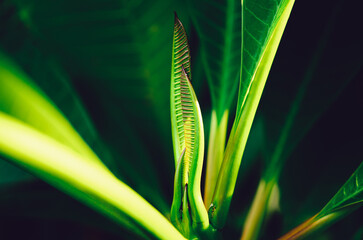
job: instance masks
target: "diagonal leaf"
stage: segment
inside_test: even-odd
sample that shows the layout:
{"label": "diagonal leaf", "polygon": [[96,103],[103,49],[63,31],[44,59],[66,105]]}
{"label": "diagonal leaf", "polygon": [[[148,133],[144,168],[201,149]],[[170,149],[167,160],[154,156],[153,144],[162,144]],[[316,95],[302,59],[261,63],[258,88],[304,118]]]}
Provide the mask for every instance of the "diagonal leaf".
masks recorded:
{"label": "diagonal leaf", "polygon": [[2,55],[0,55],[0,110],[12,115],[36,128],[41,131],[51,136],[61,142],[69,146],[81,154],[84,154],[91,161],[98,162],[100,166],[105,167],[101,161],[83,140],[79,134],[74,129],[69,122],[48,98],[43,94],[41,90],[37,88],[25,74]]}
{"label": "diagonal leaf", "polygon": [[[242,239],[251,239],[247,236],[254,234],[256,239],[259,231],[256,231],[256,228],[247,228],[251,223],[258,224],[260,227],[265,219],[265,215],[268,208],[266,199],[269,199],[272,191],[272,186],[278,183],[281,171],[288,156],[296,146],[299,141],[322,113],[337,96],[340,91],[351,78],[347,77],[343,80],[338,81],[337,89],[333,88],[332,83],[330,85],[329,93],[324,91],[320,90],[318,95],[315,96],[315,99],[311,99],[311,93],[314,88],[319,88],[319,84],[326,84],[325,78],[313,79],[316,74],[319,66],[322,62],[327,44],[332,35],[332,31],[337,17],[337,9],[339,9],[339,5],[337,5],[329,18],[320,38],[316,49],[313,55],[309,60],[309,64],[302,79],[302,81],[298,86],[297,94],[293,101],[286,100],[286,95],[284,101],[291,106],[286,117],[286,121],[277,121],[273,119],[274,114],[277,110],[272,108],[276,106],[284,107],[282,102],[277,103],[270,99],[263,104],[268,105],[267,109],[268,115],[273,120],[268,123],[275,122],[274,126],[276,129],[276,123],[278,123],[282,129],[280,134],[276,141],[269,140],[267,144],[275,147],[272,155],[266,158],[266,169],[260,183],[267,183],[268,187],[264,188],[265,201],[261,201],[258,191],[257,191],[250,209],[249,215],[246,219]],[[305,103],[313,102],[320,107],[304,109],[303,99]],[[254,205],[259,205],[259,215],[253,212]],[[282,93],[285,86],[277,85],[276,86]],[[267,131],[269,136],[274,131],[270,129],[270,131]],[[282,112],[287,110],[283,110],[279,115],[283,116]],[[322,94],[324,94],[324,98],[321,98]],[[309,114],[305,114],[308,109]],[[276,93],[279,90],[274,89]],[[350,68],[353,64],[349,64]]]}
{"label": "diagonal leaf", "polygon": [[[244,0],[242,3],[242,55],[241,73],[240,86],[238,96],[237,113],[238,119],[242,113],[243,109],[246,105],[246,101],[250,92],[252,84],[264,85],[279,43],[282,36],[275,36],[280,29],[283,32],[285,25],[282,20],[290,13],[293,1],[289,0],[266,0],[262,2],[258,2],[250,0]],[[259,77],[259,75],[263,75],[264,77]]]}
{"label": "diagonal leaf", "polygon": [[360,206],[363,201],[363,162],[347,181],[339,190],[323,209],[319,212],[318,217],[323,217],[327,215],[340,210],[347,207],[355,207],[356,205]]}
{"label": "diagonal leaf", "polygon": [[282,240],[291,238],[296,239],[301,237],[305,237],[312,232],[317,230],[317,229],[331,225],[334,222],[345,216],[358,208],[362,206],[363,200],[363,162],[357,169],[346,182],[320,212],[300,225],[289,232],[280,238]]}
{"label": "diagonal leaf", "polygon": [[213,198],[212,204],[209,210],[210,218],[214,227],[221,228],[225,222],[233,193],[242,157],[249,133],[265,83],[280,41],[294,2],[293,0],[287,0],[279,2],[270,0],[264,2],[264,3],[246,0],[242,2],[242,46],[243,50],[242,61],[242,70],[236,117],[229,140],[227,145]]}
{"label": "diagonal leaf", "polygon": [[94,209],[109,217],[122,225],[132,229],[136,226],[140,230],[146,234],[161,238],[174,239],[183,239],[179,232],[171,226],[169,222],[154,208],[145,200],[130,188],[119,180],[105,168],[103,168],[96,162],[91,162],[87,159],[69,147],[55,140],[24,123],[21,122],[6,114],[0,112],[0,153],[8,157],[10,161],[26,169],[56,187],[79,200]]}

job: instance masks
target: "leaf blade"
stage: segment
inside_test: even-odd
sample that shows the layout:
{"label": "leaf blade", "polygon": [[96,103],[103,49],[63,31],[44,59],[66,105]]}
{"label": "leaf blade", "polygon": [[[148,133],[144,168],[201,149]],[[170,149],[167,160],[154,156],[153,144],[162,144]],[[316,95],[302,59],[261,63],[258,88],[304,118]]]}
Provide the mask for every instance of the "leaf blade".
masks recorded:
{"label": "leaf blade", "polygon": [[[258,63],[257,67],[254,71],[253,77],[246,83],[243,77],[243,72],[242,70],[238,103],[237,108],[237,113],[228,143],[226,149],[221,169],[218,178],[211,206],[209,209],[209,216],[214,227],[219,228],[223,227],[226,220],[228,211],[233,194],[242,157],[247,140],[263,89],[270,69],[280,41],[295,0],[286,0],[283,9],[278,9],[277,20],[271,25],[274,27],[270,33],[266,35],[267,41],[265,48]],[[243,22],[243,28],[247,23]],[[241,42],[244,42],[243,37]]]}
{"label": "leaf blade", "polygon": [[174,153],[175,166],[177,166],[179,156],[180,156],[184,148],[183,145],[183,140],[181,136],[179,136],[178,122],[182,119],[179,111],[181,107],[181,99],[177,96],[181,96],[180,82],[183,75],[183,67],[185,71],[185,74],[191,77],[190,64],[190,53],[188,41],[186,33],[184,28],[182,24],[175,13],[174,26],[173,39],[172,58],[170,100],[171,117],[172,133]]}
{"label": "leaf blade", "polygon": [[204,134],[203,125],[200,108],[194,91],[183,65],[182,64],[181,69],[180,83],[176,84],[179,89],[171,96],[175,101],[175,109],[173,109],[178,131],[173,133],[179,140],[179,146],[174,146],[174,148],[183,149],[179,158],[175,175],[174,188],[174,196],[172,205],[171,218],[175,226],[178,227],[185,237],[192,237],[197,232],[206,230],[209,225],[208,216],[202,200],[200,186],[203,161],[204,147]]}
{"label": "leaf blade", "polygon": [[356,170],[338,191],[333,197],[319,213],[317,217],[323,217],[338,211],[343,208],[361,206],[363,202],[363,164],[362,162]]}

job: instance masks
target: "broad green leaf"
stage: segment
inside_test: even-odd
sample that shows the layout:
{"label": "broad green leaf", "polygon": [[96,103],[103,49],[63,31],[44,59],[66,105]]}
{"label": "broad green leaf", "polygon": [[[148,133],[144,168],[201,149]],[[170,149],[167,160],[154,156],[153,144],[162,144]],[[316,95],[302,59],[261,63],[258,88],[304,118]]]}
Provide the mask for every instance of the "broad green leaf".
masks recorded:
{"label": "broad green leaf", "polygon": [[[312,82],[324,55],[327,43],[332,34],[333,27],[337,16],[336,8],[326,22],[326,26],[319,40],[316,48],[307,68],[300,84],[298,84],[298,90],[293,101],[286,101],[291,105],[285,121],[281,121],[281,132],[277,142],[270,139],[266,145],[274,145],[275,148],[271,156],[266,157],[266,168],[261,180],[271,186],[278,183],[281,171],[289,155],[304,135],[316,120],[336,97],[341,90],[351,78],[349,77],[338,82],[337,89],[333,88],[329,89],[329,93],[324,94],[324,98],[320,97],[326,92],[321,90],[319,95],[307,102],[314,102],[314,105],[320,105],[312,110],[311,106],[309,109],[309,114],[304,114],[303,110],[308,111],[303,108],[303,99],[306,103],[307,98],[314,88],[319,88],[319,83],[325,85],[324,79],[319,79],[320,82],[316,81]],[[254,206],[259,203],[259,193],[258,189],[246,219],[242,239],[251,239],[247,236],[254,234],[256,239],[259,231],[254,228],[245,227],[251,222],[258,222],[261,224],[265,218],[266,211],[269,211],[267,201],[261,204],[261,210],[257,214],[254,210]],[[269,199],[272,192],[272,187],[264,189],[265,198]],[[271,104],[268,100],[265,104],[271,107],[276,106],[284,107],[283,103],[277,103]],[[276,109],[268,109],[267,113],[272,116]],[[309,116],[303,121],[297,121],[299,116],[304,119],[304,115]],[[272,136],[273,129],[266,133]],[[279,86],[280,90],[284,86]],[[293,126],[295,131],[292,132]],[[273,119],[272,117],[268,119]]]}
{"label": "broad green leaf", "polygon": [[275,1],[265,1],[262,3],[247,0],[242,2],[242,67],[239,97],[237,108],[237,113],[229,140],[227,145],[213,198],[212,204],[209,210],[210,219],[214,227],[221,228],[225,223],[230,203],[234,190],[239,168],[247,139],[267,77],[292,8],[294,1],[288,0],[279,2]]}
{"label": "broad green leaf", "polygon": [[263,88],[279,43],[286,24],[284,20],[289,16],[294,1],[288,0],[266,0],[262,2],[258,2],[250,0],[244,0],[242,3],[242,56],[241,73],[240,86],[238,96],[237,112],[238,120],[241,115],[244,107],[247,106],[246,101],[250,93],[252,85],[259,85]]}
{"label": "broad green leaf", "polygon": [[[168,117],[168,85],[163,83],[163,79],[167,79],[170,73],[167,67],[160,71],[160,66],[171,64],[169,56],[171,43],[169,36],[172,14],[166,16],[161,8],[175,8],[160,2],[150,9],[151,1],[142,3],[125,4],[125,9],[117,2],[92,1],[88,6],[67,0],[59,4],[41,0],[33,2],[18,0],[8,0],[6,5],[9,9],[4,12],[0,27],[4,30],[0,43],[7,53],[57,106],[100,158],[104,161],[111,170],[166,214],[170,211],[170,205],[166,193],[169,187],[167,179],[172,179],[172,166],[166,157],[171,155],[170,132]],[[83,102],[95,126],[93,130],[84,115],[85,111],[80,108],[78,98]],[[146,10],[159,9],[155,14],[143,14],[136,22],[133,17]],[[152,57],[158,56],[157,61],[148,61]],[[135,48],[130,48],[131,41]],[[1,5],[2,11],[7,9]],[[22,19],[21,14],[28,17]],[[106,148],[102,142],[108,143]]]}
{"label": "broad green leaf", "polygon": [[[176,77],[172,79],[172,90],[171,99],[173,99],[173,103],[171,103],[171,111],[173,131],[172,133],[177,144],[174,148],[179,149],[181,153],[178,160],[176,170],[174,184],[174,194],[171,212],[171,219],[173,223],[183,234],[186,238],[194,237],[198,232],[205,231],[209,225],[208,215],[202,199],[200,186],[204,152],[204,135],[202,118],[199,104],[186,71],[182,65],[176,72]],[[178,18],[176,21],[176,29],[180,26]],[[175,45],[178,46],[178,40]],[[179,62],[176,58],[175,62]]]}
{"label": "broad green leaf", "polygon": [[[148,118],[148,124],[140,124],[136,129],[138,135],[147,134],[148,138],[159,138],[164,144],[169,143],[170,131],[165,126],[170,125],[169,120],[168,86],[164,81],[171,75],[169,70],[171,41],[168,37],[172,24],[172,9],[185,9],[184,4],[176,1],[150,0],[128,2],[94,0],[86,6],[82,3],[66,0],[61,3],[54,3],[44,0],[39,0],[32,2],[21,0],[8,0],[16,6],[16,12],[20,12],[27,17],[22,19],[32,35],[43,45],[45,50],[51,49],[59,59],[62,65],[71,75],[76,77],[77,84],[86,84],[87,88],[94,89],[101,93],[107,95],[119,104],[118,108],[124,111],[126,115],[139,123],[143,123],[146,114]],[[170,153],[159,147],[161,153],[166,156]],[[133,102],[133,108],[129,108],[129,102]],[[183,24],[188,24],[187,19]]]}
{"label": "broad green leaf", "polygon": [[106,169],[102,167],[96,162],[92,162],[69,147],[59,142],[26,124],[4,113],[0,113],[0,153],[8,157],[10,161],[26,169],[52,185],[107,216],[119,223],[133,230],[135,226],[146,234],[160,238],[173,239],[183,239],[179,232],[154,208],[145,200]]}

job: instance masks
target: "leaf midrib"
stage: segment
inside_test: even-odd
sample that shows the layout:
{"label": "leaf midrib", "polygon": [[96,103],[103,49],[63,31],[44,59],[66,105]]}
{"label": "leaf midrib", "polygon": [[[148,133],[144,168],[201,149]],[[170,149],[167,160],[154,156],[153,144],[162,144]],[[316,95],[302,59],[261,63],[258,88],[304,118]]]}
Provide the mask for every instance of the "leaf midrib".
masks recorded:
{"label": "leaf midrib", "polygon": [[[278,17],[282,15],[281,14],[284,9],[280,7],[288,0],[283,0],[279,3],[276,1],[277,6],[275,7],[278,9],[275,13],[272,20],[264,42],[261,49],[260,53],[258,54],[259,56],[258,62],[252,74],[248,71],[247,67],[243,64],[243,52],[245,51],[243,42],[245,29],[250,36],[254,38],[254,37],[248,30],[244,28],[243,21],[243,13],[242,16],[242,45],[241,49],[242,53],[242,59],[241,80],[243,72],[242,69],[244,68],[246,72],[252,76],[249,83],[242,102],[240,107],[237,110],[237,114],[238,118],[239,118],[242,112],[249,94],[250,90],[251,87],[255,79],[255,76],[263,58],[266,50],[266,47],[271,39],[271,37],[273,33],[274,32],[278,22]],[[242,13],[244,8],[243,2],[245,1],[242,1]],[[251,55],[249,52],[247,53]],[[258,19],[259,21],[259,18],[255,18]]]}

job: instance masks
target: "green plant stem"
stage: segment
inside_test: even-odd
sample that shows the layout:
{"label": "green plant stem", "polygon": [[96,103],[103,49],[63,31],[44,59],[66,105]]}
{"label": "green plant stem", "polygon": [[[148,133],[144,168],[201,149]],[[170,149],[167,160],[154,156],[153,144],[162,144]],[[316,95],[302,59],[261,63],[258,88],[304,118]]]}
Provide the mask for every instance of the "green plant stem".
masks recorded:
{"label": "green plant stem", "polygon": [[322,217],[319,217],[318,214],[310,218],[303,223],[298,226],[278,239],[279,240],[286,240],[301,239],[305,238],[316,231],[320,230],[327,227],[344,216],[351,212],[351,209],[342,209]]}
{"label": "green plant stem", "polygon": [[225,110],[223,117],[219,120],[217,119],[217,115],[215,110],[212,111],[210,130],[208,148],[207,163],[206,174],[204,194],[204,202],[207,209],[211,203],[212,199],[212,195],[215,188],[220,168],[222,163],[225,145],[228,119],[229,110]]}
{"label": "green plant stem", "polygon": [[267,211],[270,196],[272,191],[276,185],[274,182],[268,182],[261,180],[257,189],[257,191],[252,204],[245,221],[242,235],[240,240],[253,240],[257,239],[259,234],[262,223]]}
{"label": "green plant stem", "polygon": [[6,114],[0,113],[0,153],[9,157],[9,161],[22,167],[59,189],[74,197],[89,206],[116,221],[122,225],[136,225],[141,231],[150,236],[162,239],[185,239],[172,225],[166,218],[137,193],[125,184],[119,180],[105,168],[100,167],[99,163],[90,161],[69,147]]}
{"label": "green plant stem", "polygon": [[209,210],[210,220],[213,226],[218,229],[222,228],[224,226],[230,206],[231,199],[233,195],[238,173],[246,143],[259,102],[275,55],[289,16],[294,3],[293,0],[289,1],[281,16],[279,21],[267,44],[266,48],[269,51],[265,51],[257,68],[254,78],[249,87],[246,95],[243,100],[242,109],[238,109],[237,116],[235,120],[231,135],[228,141],[223,161],[217,182],[211,206]]}

